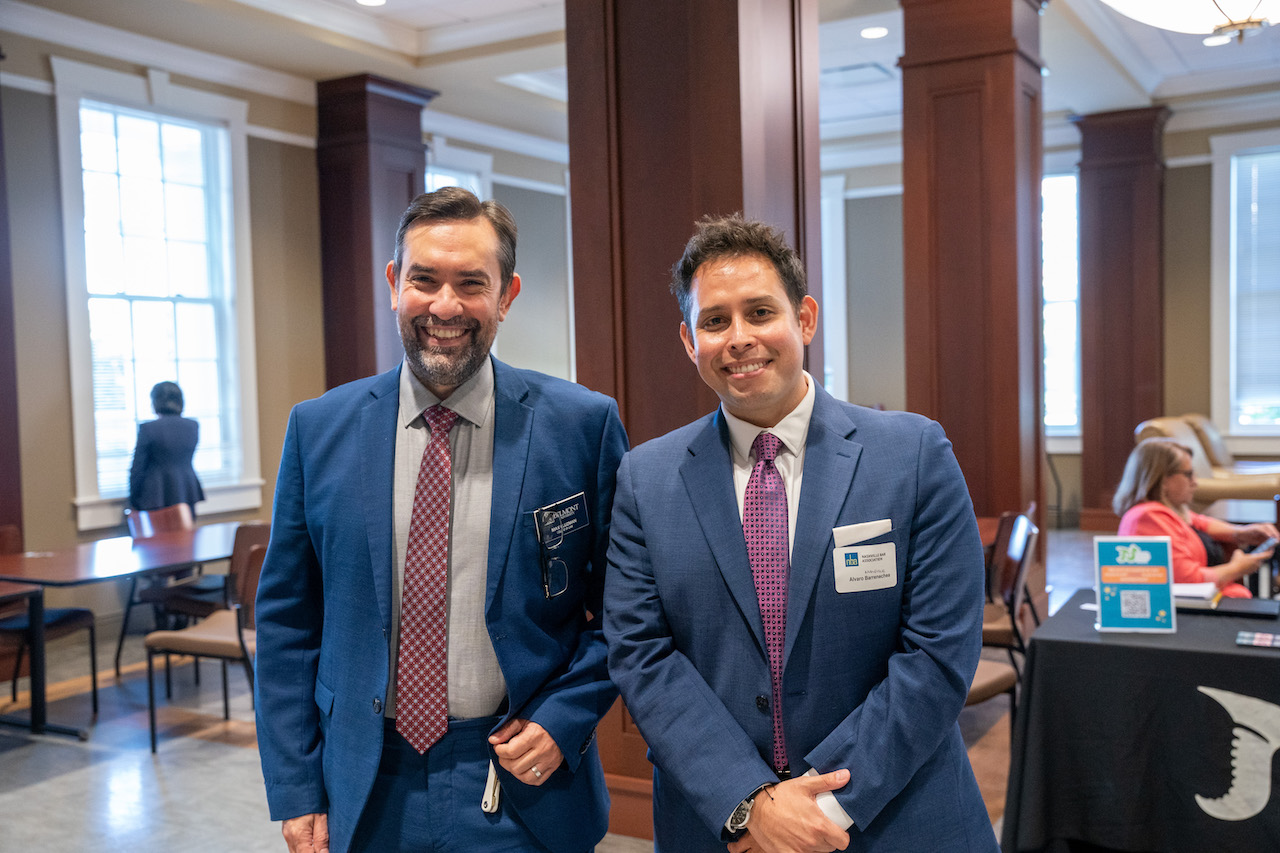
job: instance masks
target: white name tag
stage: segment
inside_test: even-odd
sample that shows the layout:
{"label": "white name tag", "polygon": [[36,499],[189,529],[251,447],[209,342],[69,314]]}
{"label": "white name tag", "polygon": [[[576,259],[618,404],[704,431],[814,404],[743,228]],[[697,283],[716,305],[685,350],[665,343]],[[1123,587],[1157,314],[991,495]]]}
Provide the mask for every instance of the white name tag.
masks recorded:
{"label": "white name tag", "polygon": [[874,545],[837,548],[833,550],[833,560],[836,590],[841,593],[860,592],[891,588],[897,583],[896,543],[883,543]]}

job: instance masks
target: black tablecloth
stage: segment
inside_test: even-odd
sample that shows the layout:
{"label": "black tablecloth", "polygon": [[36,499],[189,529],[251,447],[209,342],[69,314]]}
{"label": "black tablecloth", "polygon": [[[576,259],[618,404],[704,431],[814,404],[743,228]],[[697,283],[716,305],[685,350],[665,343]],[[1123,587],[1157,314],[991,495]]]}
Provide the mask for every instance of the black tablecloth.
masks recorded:
{"label": "black tablecloth", "polygon": [[[1176,634],[1097,633],[1094,612],[1080,609],[1081,603],[1094,601],[1093,590],[1081,590],[1033,635],[1029,647],[1014,742],[1002,842],[1004,852],[1098,847],[1124,851],[1280,851],[1280,778],[1273,758],[1280,741],[1280,650],[1235,646],[1237,631],[1280,631],[1280,621],[1178,612]],[[1243,784],[1263,805],[1255,816],[1231,820],[1210,816],[1197,801],[1197,794],[1212,801],[1226,795],[1233,779],[1233,740],[1238,732],[1240,758],[1264,768]],[[1224,806],[1207,805],[1211,811],[1249,812],[1251,807],[1229,808],[1241,798],[1234,796]],[[1199,690],[1203,686],[1260,701],[1223,695],[1220,701]],[[1237,723],[1223,702],[1234,707]]]}

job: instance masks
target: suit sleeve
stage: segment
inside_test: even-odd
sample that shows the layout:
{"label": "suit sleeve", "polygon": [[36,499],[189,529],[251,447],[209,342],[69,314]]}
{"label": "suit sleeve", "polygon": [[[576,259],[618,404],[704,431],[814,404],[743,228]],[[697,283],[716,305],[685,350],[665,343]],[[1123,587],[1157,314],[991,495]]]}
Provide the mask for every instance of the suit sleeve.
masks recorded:
{"label": "suit sleeve", "polygon": [[597,442],[594,504],[591,509],[599,523],[595,524],[588,577],[582,604],[590,619],[578,636],[577,645],[565,669],[553,677],[528,704],[521,715],[541,725],[559,746],[570,771],[576,771],[582,756],[593,738],[597,724],[616,700],[617,690],[609,678],[607,667],[607,650],[601,620],[609,538],[609,521],[619,463],[627,449],[628,441],[614,402],[610,399]]}
{"label": "suit sleeve", "polygon": [[256,604],[256,658],[255,701],[259,749],[272,821],[306,814],[328,812],[323,775],[320,722],[315,693],[323,613],[320,565],[306,525],[298,417],[296,407],[288,424],[274,498],[271,537],[258,588]]}
{"label": "suit sleeve", "polygon": [[953,730],[965,702],[980,652],[984,569],[983,555],[969,495],[957,462],[940,426],[932,422],[921,432],[916,469],[916,499],[905,572],[898,649],[889,657],[886,677],[869,692],[865,700],[805,757],[811,766],[824,773],[845,767],[851,771],[851,782],[835,795],[856,826],[865,829],[891,800],[897,796]]}
{"label": "suit sleeve", "polygon": [[624,459],[618,474],[618,491],[614,506],[605,601],[605,626],[610,648],[610,673],[617,683],[665,781],[672,779],[711,832],[720,837],[730,814],[744,798],[764,784],[777,782],[777,776],[760,756],[755,745],[686,655],[677,649],[658,590],[632,477],[631,456]]}

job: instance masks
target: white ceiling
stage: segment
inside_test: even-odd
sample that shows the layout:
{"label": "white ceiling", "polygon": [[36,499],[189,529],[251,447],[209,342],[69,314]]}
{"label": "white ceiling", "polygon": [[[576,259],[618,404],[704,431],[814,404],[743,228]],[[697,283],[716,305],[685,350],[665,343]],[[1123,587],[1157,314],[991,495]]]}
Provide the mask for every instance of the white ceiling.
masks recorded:
{"label": "white ceiling", "polygon": [[[562,0],[388,0],[383,7],[363,7],[349,0],[37,0],[38,8],[17,0],[0,0],[0,28],[23,29],[11,24],[56,12],[164,42],[205,51],[312,81],[368,71],[441,91],[431,110],[561,145],[567,140]],[[1246,111],[1261,98],[1275,99],[1280,89],[1280,26],[1268,29],[1240,43],[1206,48],[1199,37],[1158,30],[1126,19],[1096,0],[1051,0],[1042,18],[1046,124],[1066,124],[1064,116],[1169,102],[1176,117],[1228,103]],[[901,12],[895,0],[820,0],[822,85],[821,98],[823,147],[853,152],[873,150],[900,129]],[[859,37],[860,30],[870,24],[888,27],[890,36],[873,42]],[[1054,144],[1053,132],[1046,131],[1046,145]]]}

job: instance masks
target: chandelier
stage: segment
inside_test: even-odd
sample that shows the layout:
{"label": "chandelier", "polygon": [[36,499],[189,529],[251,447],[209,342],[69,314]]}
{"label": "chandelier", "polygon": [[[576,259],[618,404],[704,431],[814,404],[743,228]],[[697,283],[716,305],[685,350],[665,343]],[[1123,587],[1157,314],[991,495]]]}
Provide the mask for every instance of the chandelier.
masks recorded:
{"label": "chandelier", "polygon": [[1280,0],[1101,0],[1107,5],[1124,15],[1145,24],[1177,32],[1233,37],[1240,39],[1269,25],[1272,19],[1280,20]]}

